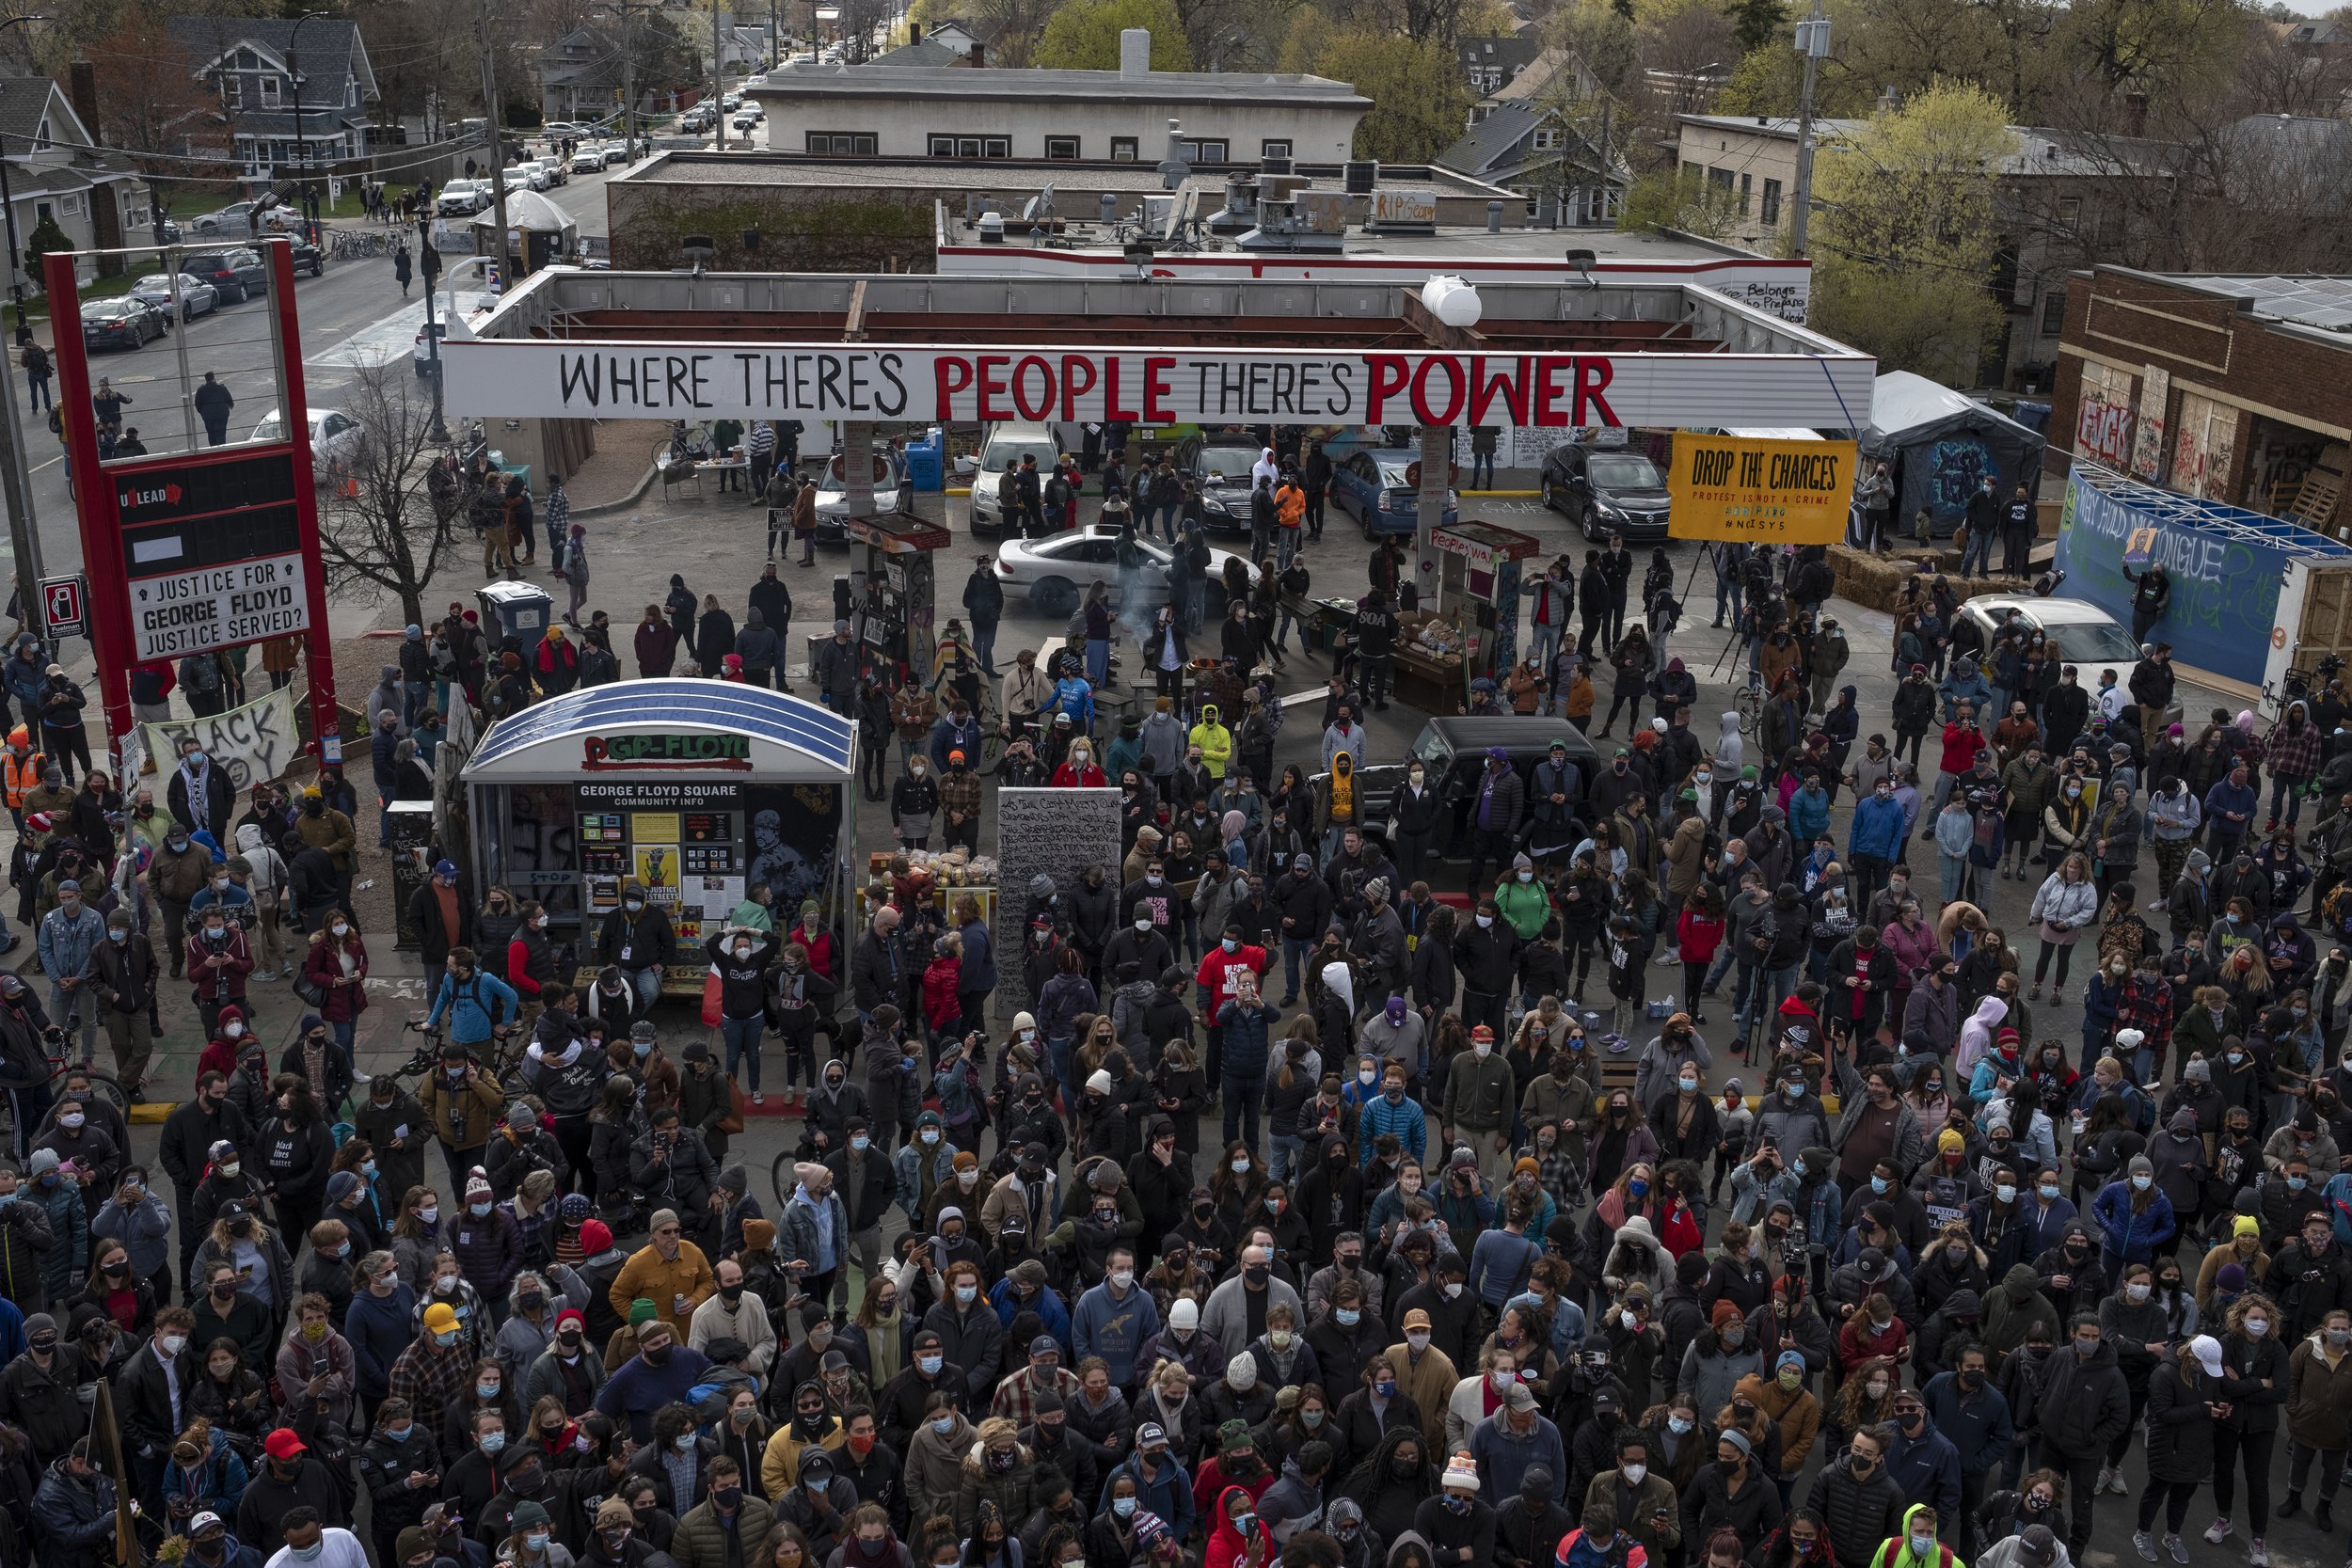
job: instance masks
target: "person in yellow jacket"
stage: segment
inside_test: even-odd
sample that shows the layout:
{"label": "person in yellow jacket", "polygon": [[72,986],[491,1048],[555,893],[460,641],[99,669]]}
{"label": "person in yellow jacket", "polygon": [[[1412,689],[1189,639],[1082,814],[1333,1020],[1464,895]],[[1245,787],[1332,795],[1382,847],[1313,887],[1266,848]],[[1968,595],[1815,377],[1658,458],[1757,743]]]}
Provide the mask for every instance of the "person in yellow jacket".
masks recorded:
{"label": "person in yellow jacket", "polygon": [[1232,749],[1232,732],[1219,721],[1218,710],[1213,703],[1201,705],[1200,720],[1189,732],[1188,742],[1200,749],[1202,762],[1212,779],[1222,782]]}
{"label": "person in yellow jacket", "polygon": [[615,1313],[627,1316],[633,1302],[642,1297],[654,1303],[658,1318],[671,1326],[682,1343],[687,1338],[693,1308],[714,1292],[717,1280],[701,1248],[683,1239],[676,1211],[663,1208],[651,1214],[649,1243],[630,1256],[610,1288],[609,1300]]}
{"label": "person in yellow jacket", "polygon": [[814,1380],[800,1383],[793,1395],[793,1418],[772,1434],[761,1455],[761,1479],[770,1497],[781,1499],[798,1483],[803,1456],[813,1450],[827,1450],[838,1454],[847,1445],[847,1432],[843,1422],[830,1412],[821,1385]]}

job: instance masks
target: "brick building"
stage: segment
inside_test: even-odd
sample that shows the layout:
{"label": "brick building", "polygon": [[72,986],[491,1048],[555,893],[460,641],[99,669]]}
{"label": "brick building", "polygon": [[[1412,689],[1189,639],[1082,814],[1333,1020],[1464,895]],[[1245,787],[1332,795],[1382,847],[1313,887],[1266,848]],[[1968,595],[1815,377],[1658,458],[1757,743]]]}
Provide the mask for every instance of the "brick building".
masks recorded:
{"label": "brick building", "polygon": [[2086,456],[2169,489],[2297,521],[2330,537],[2352,538],[2352,509],[2342,504],[2347,471],[2352,469],[2352,277],[2159,275],[2104,265],[2068,279],[2045,463],[2052,473],[2064,474],[2074,455]]}

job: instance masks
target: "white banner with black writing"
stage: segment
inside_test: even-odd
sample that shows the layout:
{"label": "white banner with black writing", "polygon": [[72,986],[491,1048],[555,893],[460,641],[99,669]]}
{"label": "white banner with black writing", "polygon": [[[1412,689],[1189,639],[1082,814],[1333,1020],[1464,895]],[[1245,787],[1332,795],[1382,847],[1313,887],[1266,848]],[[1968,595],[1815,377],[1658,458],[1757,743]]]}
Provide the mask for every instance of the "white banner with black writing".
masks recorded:
{"label": "white banner with black writing", "polygon": [[213,716],[137,723],[123,742],[125,773],[166,773],[177,766],[183,743],[192,737],[215,766],[223,768],[241,795],[256,783],[279,778],[301,756],[302,743],[296,723],[294,693],[291,687],[271,691],[246,705]]}

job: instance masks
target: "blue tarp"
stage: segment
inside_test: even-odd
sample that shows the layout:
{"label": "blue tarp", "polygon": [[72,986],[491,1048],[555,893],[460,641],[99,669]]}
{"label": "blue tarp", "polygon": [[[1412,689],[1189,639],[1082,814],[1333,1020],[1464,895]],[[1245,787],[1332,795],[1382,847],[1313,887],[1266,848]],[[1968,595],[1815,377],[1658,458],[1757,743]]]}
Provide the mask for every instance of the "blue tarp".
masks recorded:
{"label": "blue tarp", "polygon": [[2169,610],[2146,636],[2171,642],[2177,662],[2250,685],[2260,685],[2278,614],[2278,601],[2290,559],[2352,559],[2352,546],[2281,519],[2217,501],[2196,499],[2136,482],[2079,458],[2071,470],[2057,546],[2056,565],[2067,574],[2058,594],[2093,604],[2130,627],[2132,586],[2122,558],[2137,531],[2153,530],[2144,546],[2149,559],[2165,569],[2172,585]]}

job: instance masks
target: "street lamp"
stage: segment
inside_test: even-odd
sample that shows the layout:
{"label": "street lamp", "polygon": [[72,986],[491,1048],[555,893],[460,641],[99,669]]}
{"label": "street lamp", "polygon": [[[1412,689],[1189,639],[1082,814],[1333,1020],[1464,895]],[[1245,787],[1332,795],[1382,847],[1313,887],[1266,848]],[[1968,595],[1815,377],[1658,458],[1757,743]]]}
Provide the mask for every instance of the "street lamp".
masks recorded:
{"label": "street lamp", "polygon": [[437,351],[439,334],[436,327],[434,299],[442,273],[440,258],[431,240],[431,214],[419,215],[420,270],[426,283],[425,312],[428,371],[432,404],[431,422],[425,438],[436,447],[446,447],[451,440],[443,419],[442,378]]}
{"label": "street lamp", "polygon": [[306,195],[310,194],[309,176],[310,165],[307,145],[306,124],[301,97],[303,79],[299,65],[299,35],[301,26],[312,20],[329,19],[332,13],[314,10],[305,12],[294,21],[290,36],[288,55],[288,70],[292,78],[293,106],[298,164],[302,170],[303,188]]}

